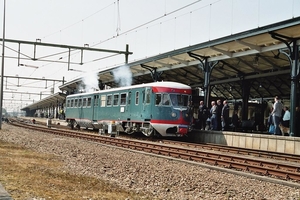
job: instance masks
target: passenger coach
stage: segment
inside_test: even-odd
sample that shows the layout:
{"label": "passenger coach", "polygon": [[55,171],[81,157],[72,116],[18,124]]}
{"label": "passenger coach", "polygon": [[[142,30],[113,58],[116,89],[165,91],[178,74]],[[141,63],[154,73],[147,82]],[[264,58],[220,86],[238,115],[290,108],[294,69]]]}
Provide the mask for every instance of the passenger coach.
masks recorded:
{"label": "passenger coach", "polygon": [[81,93],[67,96],[66,103],[66,119],[71,127],[84,128],[101,129],[108,130],[109,125],[115,124],[118,131],[125,132],[129,134],[140,132],[147,136],[160,135],[164,137],[169,136],[183,136],[189,132],[192,117],[190,115],[188,105],[192,92],[190,86],[174,82],[157,82],[112,89],[96,91],[91,93]]}

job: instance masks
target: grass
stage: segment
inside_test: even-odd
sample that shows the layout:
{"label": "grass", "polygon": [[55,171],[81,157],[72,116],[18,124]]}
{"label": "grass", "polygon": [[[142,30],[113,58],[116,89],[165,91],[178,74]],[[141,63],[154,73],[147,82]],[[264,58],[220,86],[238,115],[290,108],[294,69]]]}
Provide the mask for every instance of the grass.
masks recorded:
{"label": "grass", "polygon": [[130,191],[127,191],[104,181],[91,177],[70,174],[69,172],[63,170],[63,163],[59,158],[52,155],[38,153],[24,147],[9,143],[0,140],[0,181],[10,195],[16,200],[33,199],[33,198],[41,200],[45,199],[66,200],[80,200],[87,199],[92,200],[96,199],[115,200],[123,200],[128,199],[132,200],[139,199],[146,199],[143,194],[137,194]]}

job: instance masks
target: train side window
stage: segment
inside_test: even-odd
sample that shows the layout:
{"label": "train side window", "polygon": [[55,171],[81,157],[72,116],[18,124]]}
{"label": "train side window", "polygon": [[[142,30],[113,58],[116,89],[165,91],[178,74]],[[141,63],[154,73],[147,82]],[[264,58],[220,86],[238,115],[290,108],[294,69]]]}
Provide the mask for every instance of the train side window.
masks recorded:
{"label": "train side window", "polygon": [[101,107],[105,107],[106,103],[106,95],[101,95]]}
{"label": "train side window", "polygon": [[78,99],[76,98],[74,102],[74,107],[77,107],[78,103]]}
{"label": "train side window", "polygon": [[121,100],[120,105],[126,105],[126,93],[122,93],[121,96]]}
{"label": "train side window", "polygon": [[138,105],[139,103],[139,92],[136,92],[135,99],[135,104]]}
{"label": "train side window", "polygon": [[94,98],[94,107],[98,107],[99,101],[99,95],[95,95]]}
{"label": "train side window", "polygon": [[111,106],[112,104],[112,95],[107,95],[107,106]]}
{"label": "train side window", "polygon": [[156,94],[155,97],[155,105],[159,105],[161,102],[161,94]]}
{"label": "train side window", "polygon": [[81,107],[86,107],[87,103],[87,99],[85,98],[83,98],[83,106]]}
{"label": "train side window", "polygon": [[119,94],[115,94],[114,96],[113,103],[114,101],[113,105],[115,106],[119,104]]}
{"label": "train side window", "polygon": [[128,105],[132,104],[131,103],[131,92],[129,92],[128,97]]}
{"label": "train side window", "polygon": [[148,104],[150,103],[150,90],[148,87],[146,90],[145,98],[146,97],[145,99],[145,103]]}
{"label": "train side window", "polygon": [[80,97],[78,100],[78,107],[80,108],[82,105],[82,99]]}
{"label": "train side window", "polygon": [[66,103],[66,107],[70,107],[70,100],[68,99]]}
{"label": "train side window", "polygon": [[91,97],[88,97],[87,100],[87,106],[90,107],[91,105]]}
{"label": "train side window", "polygon": [[170,101],[169,94],[163,94],[162,101],[162,105],[170,105]]}
{"label": "train side window", "polygon": [[71,99],[70,107],[73,107],[74,101],[75,100]]}

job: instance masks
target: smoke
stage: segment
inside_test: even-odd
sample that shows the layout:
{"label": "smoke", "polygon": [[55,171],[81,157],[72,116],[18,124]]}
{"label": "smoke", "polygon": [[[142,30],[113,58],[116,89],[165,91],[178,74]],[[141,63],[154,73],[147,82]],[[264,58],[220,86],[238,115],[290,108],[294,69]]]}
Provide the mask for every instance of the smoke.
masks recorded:
{"label": "smoke", "polygon": [[119,67],[115,69],[112,71],[114,78],[115,82],[119,84],[120,87],[126,86],[130,86],[132,83],[132,73],[128,65],[124,65],[124,66]]}
{"label": "smoke", "polygon": [[[99,80],[98,73],[96,72],[88,72],[90,73],[86,73],[81,79],[81,84],[77,87],[79,93],[88,92],[92,92],[97,90],[101,90],[99,88]],[[132,84],[132,73],[128,65],[123,65],[125,66],[122,66],[112,70],[112,75],[114,76],[114,80],[120,87],[129,86]]]}
{"label": "smoke", "polygon": [[98,73],[94,72],[89,72],[91,73],[86,73],[81,79],[82,83],[79,87],[79,91],[86,92],[92,92],[96,90],[99,90],[98,83]]}

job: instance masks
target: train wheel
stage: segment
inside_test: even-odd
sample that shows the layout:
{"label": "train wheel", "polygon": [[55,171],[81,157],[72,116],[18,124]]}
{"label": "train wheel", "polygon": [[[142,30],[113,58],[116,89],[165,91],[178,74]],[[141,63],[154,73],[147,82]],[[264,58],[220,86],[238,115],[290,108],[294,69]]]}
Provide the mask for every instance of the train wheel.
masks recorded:
{"label": "train wheel", "polygon": [[149,137],[153,137],[155,135],[156,131],[150,124],[150,127],[146,129],[143,129],[142,132],[145,136]]}
{"label": "train wheel", "polygon": [[125,130],[126,133],[130,135],[135,133],[136,131],[131,128],[133,127],[127,127]]}
{"label": "train wheel", "polygon": [[70,127],[72,131],[74,128],[74,120],[70,120],[68,123],[68,124]]}

